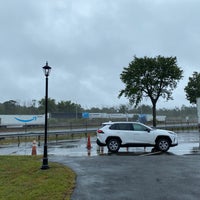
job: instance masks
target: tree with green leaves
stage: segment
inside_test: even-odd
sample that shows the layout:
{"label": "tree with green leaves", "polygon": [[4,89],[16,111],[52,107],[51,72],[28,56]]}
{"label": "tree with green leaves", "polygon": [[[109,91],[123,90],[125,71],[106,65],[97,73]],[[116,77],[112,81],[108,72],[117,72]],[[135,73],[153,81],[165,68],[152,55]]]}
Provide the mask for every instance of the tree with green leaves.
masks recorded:
{"label": "tree with green leaves", "polygon": [[191,104],[196,104],[196,100],[199,96],[200,98],[200,73],[196,72],[194,72],[191,78],[190,76],[189,79],[187,86],[184,89],[186,93],[186,95],[187,101],[188,99]]}
{"label": "tree with green leaves", "polygon": [[147,57],[141,58],[134,56],[133,61],[129,63],[129,66],[124,68],[120,76],[120,78],[125,85],[125,89],[120,90],[119,98],[123,95],[129,99],[129,102],[137,107],[140,102],[141,102],[143,98],[150,98],[152,104],[153,122],[153,126],[156,127],[156,105],[159,98],[161,97],[167,100],[173,99],[172,96],[172,91],[177,87],[177,83],[182,77],[183,72],[178,66],[176,57],[164,57],[159,55],[159,56],[151,58]]}
{"label": "tree with green leaves", "polygon": [[57,111],[60,112],[68,112],[73,113],[82,112],[82,108],[80,104],[77,104],[70,101],[60,101],[59,103],[58,101],[57,107]]}
{"label": "tree with green leaves", "polygon": [[[57,108],[55,99],[48,98],[48,112],[50,113],[58,111],[56,110]],[[45,102],[46,104],[45,98],[43,98],[38,102],[39,104],[39,109],[41,113],[45,113]]]}

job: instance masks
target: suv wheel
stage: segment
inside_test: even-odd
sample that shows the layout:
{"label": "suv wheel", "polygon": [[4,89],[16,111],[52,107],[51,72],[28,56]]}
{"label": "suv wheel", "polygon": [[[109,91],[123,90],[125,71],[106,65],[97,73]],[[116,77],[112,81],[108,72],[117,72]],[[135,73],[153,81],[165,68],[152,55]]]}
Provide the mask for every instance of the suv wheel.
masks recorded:
{"label": "suv wheel", "polygon": [[159,139],[156,143],[156,148],[158,151],[162,151],[165,152],[169,149],[170,145],[170,143],[168,139],[166,138],[163,138]]}
{"label": "suv wheel", "polygon": [[116,138],[112,138],[108,140],[107,145],[109,151],[112,152],[118,152],[118,151],[120,147],[120,143],[118,139]]}

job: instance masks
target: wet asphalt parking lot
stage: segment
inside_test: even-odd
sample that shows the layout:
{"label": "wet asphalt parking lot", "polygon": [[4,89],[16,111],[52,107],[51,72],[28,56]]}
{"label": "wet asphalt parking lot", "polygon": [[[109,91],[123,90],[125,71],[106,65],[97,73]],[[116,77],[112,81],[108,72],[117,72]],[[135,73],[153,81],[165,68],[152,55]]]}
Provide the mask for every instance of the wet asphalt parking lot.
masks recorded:
{"label": "wet asphalt parking lot", "polygon": [[52,161],[61,163],[72,168],[77,173],[76,187],[71,198],[73,200],[101,200],[105,199],[114,200],[181,200],[196,200],[200,198],[200,155],[198,150],[199,146],[198,140],[199,134],[194,132],[192,133],[183,133],[179,135],[179,145],[170,149],[168,153],[151,153],[151,148],[139,148],[121,149],[118,154],[109,154],[106,149],[97,156],[91,156],[93,151],[90,152],[89,156],[83,156],[79,157],[75,156],[51,156]]}
{"label": "wet asphalt parking lot", "polygon": [[77,175],[76,186],[71,198],[73,200],[102,200],[106,199],[113,200],[195,200],[199,199],[200,193],[200,155],[181,156],[165,154],[152,156],[129,156],[125,155],[121,156],[117,155],[104,156],[84,157],[53,156],[49,157],[52,161],[61,163],[70,167],[75,171]]}
{"label": "wet asphalt parking lot", "polygon": [[[77,173],[76,187],[71,198],[73,200],[100,200],[104,199],[137,200],[180,200],[196,200],[200,198],[200,164],[199,143],[199,132],[186,133],[179,133],[179,145],[176,147],[170,148],[167,153],[151,153],[151,148],[138,148],[120,149],[119,154],[112,154],[108,153],[107,148],[102,149],[98,149],[95,143],[96,138],[92,136],[91,141],[92,148],[89,152],[86,147],[87,143],[87,138],[72,140],[52,142],[48,144],[48,149],[49,161],[54,162],[58,162],[70,167]],[[7,154],[12,155],[31,155],[32,143],[23,143],[18,145],[14,144],[6,147],[4,146],[0,146],[0,154],[3,155]],[[43,150],[42,143],[41,146],[37,146],[37,153],[42,154]]]}

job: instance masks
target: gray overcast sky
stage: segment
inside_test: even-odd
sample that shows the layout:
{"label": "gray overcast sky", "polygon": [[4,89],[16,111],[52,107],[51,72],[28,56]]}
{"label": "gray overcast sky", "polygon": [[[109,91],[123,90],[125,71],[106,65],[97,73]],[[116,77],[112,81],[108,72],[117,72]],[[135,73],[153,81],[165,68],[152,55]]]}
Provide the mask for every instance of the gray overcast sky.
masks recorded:
{"label": "gray overcast sky", "polygon": [[[57,101],[66,101],[70,100],[79,103],[84,107],[99,106],[115,106],[129,102],[124,98],[118,99],[119,91],[124,88],[119,76],[125,66],[126,68],[133,59],[133,56],[142,57],[146,56],[153,57],[158,55],[167,56],[177,56],[178,64],[184,71],[184,78],[179,82],[178,87],[173,93],[174,101],[166,101],[161,98],[157,105],[159,107],[180,107],[183,105],[191,105],[185,98],[184,88],[187,84],[188,78],[195,71],[199,72],[200,58],[199,54],[200,50],[200,0],[42,0],[38,1],[34,0],[0,0],[0,22],[1,26],[0,37],[0,71],[1,75],[0,88],[0,103],[12,99],[22,102],[34,99],[39,100],[44,97],[45,79],[42,69],[47,60],[52,69],[49,79],[49,96]],[[151,105],[146,99],[143,103]]]}

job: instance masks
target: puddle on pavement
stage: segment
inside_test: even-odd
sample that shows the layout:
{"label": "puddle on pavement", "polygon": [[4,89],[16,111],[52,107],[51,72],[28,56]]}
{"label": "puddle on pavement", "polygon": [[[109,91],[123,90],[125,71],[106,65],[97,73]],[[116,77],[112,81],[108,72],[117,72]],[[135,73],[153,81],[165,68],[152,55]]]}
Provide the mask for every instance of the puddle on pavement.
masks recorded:
{"label": "puddle on pavement", "polygon": [[[87,138],[76,139],[74,140],[52,141],[48,142],[48,155],[55,155],[78,156],[95,156],[102,155],[100,156],[107,155],[117,155],[121,156],[125,155],[132,156],[143,156],[159,154],[157,152],[155,153],[151,153],[151,147],[143,148],[140,147],[122,148],[120,150],[117,154],[112,154],[108,152],[107,147],[98,147],[96,144],[96,138],[92,136],[91,141],[91,149],[87,150],[87,142],[88,142]],[[0,155],[31,155],[32,151],[32,144],[33,143],[29,142],[28,143],[24,143],[7,145],[0,145]],[[180,143],[178,146],[170,148],[168,152],[164,154],[171,155],[181,155],[194,154],[198,154],[200,153],[199,148],[199,143]],[[37,155],[42,155],[43,153],[43,144],[42,141],[40,145],[36,144],[37,150]]]}

